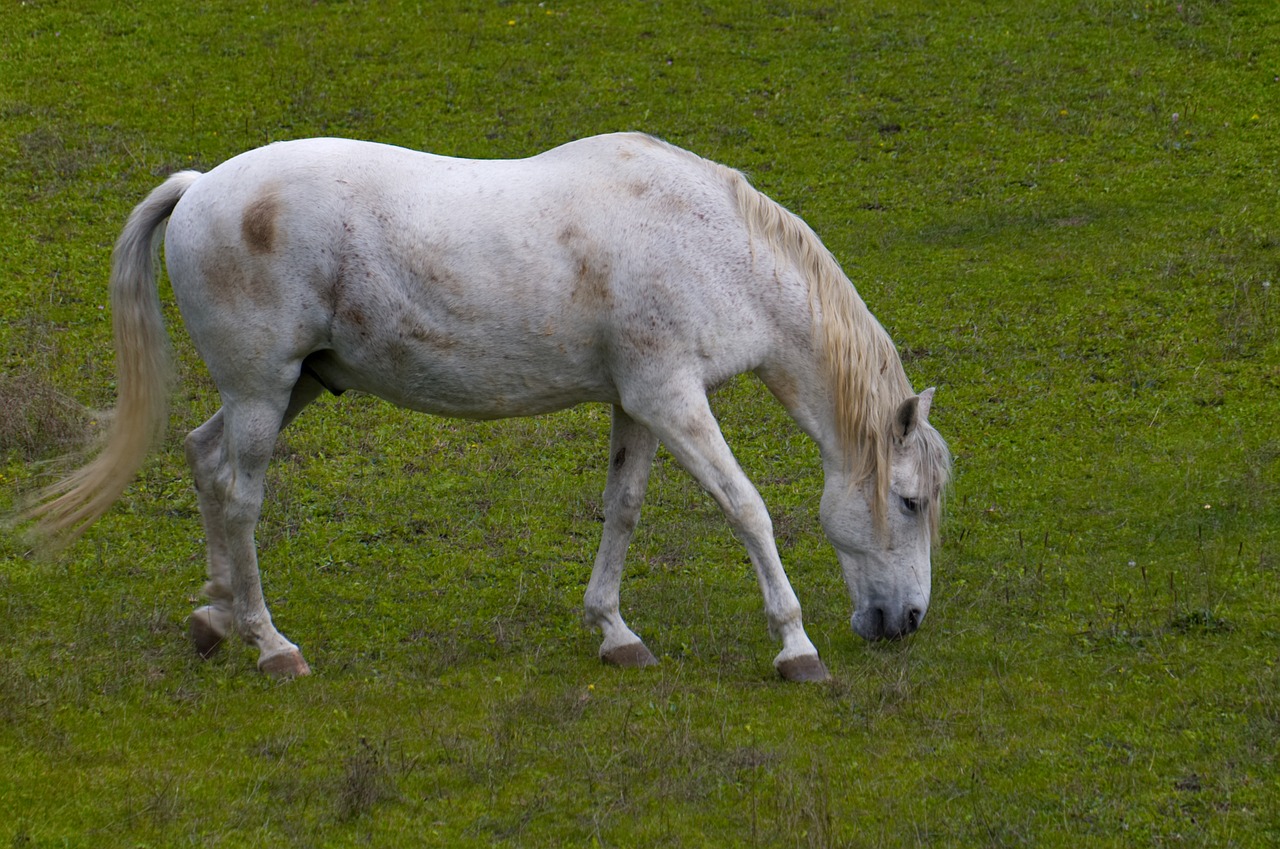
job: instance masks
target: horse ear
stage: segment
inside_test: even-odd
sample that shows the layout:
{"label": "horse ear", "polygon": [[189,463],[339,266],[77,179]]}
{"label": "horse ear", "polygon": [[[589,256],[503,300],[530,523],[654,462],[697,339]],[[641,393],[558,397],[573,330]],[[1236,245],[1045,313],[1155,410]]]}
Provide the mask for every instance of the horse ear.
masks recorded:
{"label": "horse ear", "polygon": [[919,396],[913,396],[902,402],[895,415],[893,434],[896,440],[900,441],[906,438],[918,424],[922,417],[920,416],[921,400]]}
{"label": "horse ear", "polygon": [[930,410],[935,389],[929,388],[919,395],[908,398],[900,405],[894,419],[894,437],[899,440],[905,439],[919,424],[926,421]]}
{"label": "horse ear", "polygon": [[927,422],[935,392],[935,387],[930,387],[919,394],[919,419]]}

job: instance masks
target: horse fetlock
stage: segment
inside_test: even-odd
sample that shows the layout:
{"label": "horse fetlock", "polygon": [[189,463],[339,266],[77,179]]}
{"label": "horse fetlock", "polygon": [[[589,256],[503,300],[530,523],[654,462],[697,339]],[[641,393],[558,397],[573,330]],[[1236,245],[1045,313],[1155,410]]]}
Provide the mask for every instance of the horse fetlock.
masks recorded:
{"label": "horse fetlock", "polygon": [[224,608],[228,606],[234,597],[230,587],[220,581],[215,580],[211,580],[206,582],[202,589],[202,595],[220,608]]}
{"label": "horse fetlock", "polygon": [[773,638],[781,641],[788,646],[798,640],[807,644],[808,639],[804,632],[802,612],[798,602],[794,602],[777,611],[766,611],[766,617],[769,634]]}
{"label": "horse fetlock", "polygon": [[610,604],[597,601],[589,591],[583,607],[583,623],[589,627],[605,630],[613,623],[620,621],[619,611],[616,603]]}

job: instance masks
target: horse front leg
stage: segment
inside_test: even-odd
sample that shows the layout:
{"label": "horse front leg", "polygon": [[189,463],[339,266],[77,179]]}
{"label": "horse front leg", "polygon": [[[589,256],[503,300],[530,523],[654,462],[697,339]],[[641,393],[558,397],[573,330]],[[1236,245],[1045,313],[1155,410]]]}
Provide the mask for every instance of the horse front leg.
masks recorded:
{"label": "horse front leg", "polygon": [[610,459],[604,496],[605,521],[600,547],[595,559],[584,602],[585,621],[601,630],[604,638],[598,655],[605,663],[625,667],[642,667],[656,664],[657,660],[641,640],[624,622],[619,611],[620,584],[627,550],[639,517],[658,441],[650,431],[630,418],[619,406],[613,406]]}
{"label": "horse front leg", "polygon": [[773,665],[782,678],[792,681],[824,681],[830,676],[803,628],[800,605],[781,564],[773,534],[772,523],[762,498],[740,467],[724,439],[705,396],[698,388],[675,385],[660,388],[638,399],[631,412],[645,421],[676,459],[716,501],[727,518],[736,536],[745,544],[764,598],[765,613],[770,633],[784,644]]}

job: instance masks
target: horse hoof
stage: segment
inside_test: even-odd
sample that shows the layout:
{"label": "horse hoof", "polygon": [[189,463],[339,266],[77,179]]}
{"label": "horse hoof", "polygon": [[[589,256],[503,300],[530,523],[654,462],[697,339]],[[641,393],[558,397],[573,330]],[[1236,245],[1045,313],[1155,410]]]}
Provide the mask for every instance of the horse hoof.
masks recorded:
{"label": "horse hoof", "polygon": [[287,680],[308,675],[310,674],[310,668],[298,650],[294,649],[260,659],[258,666],[260,671],[277,680]]}
{"label": "horse hoof", "polygon": [[207,659],[213,656],[220,648],[224,639],[223,634],[216,628],[211,611],[207,607],[194,611],[189,620],[189,634],[196,651],[202,659]]}
{"label": "horse hoof", "polygon": [[602,651],[600,656],[604,663],[626,668],[638,668],[657,665],[658,661],[642,642],[637,642],[615,647],[607,651]]}
{"label": "horse hoof", "polygon": [[830,676],[828,671],[817,655],[802,655],[776,663],[776,669],[783,679],[793,682],[820,682],[829,680]]}

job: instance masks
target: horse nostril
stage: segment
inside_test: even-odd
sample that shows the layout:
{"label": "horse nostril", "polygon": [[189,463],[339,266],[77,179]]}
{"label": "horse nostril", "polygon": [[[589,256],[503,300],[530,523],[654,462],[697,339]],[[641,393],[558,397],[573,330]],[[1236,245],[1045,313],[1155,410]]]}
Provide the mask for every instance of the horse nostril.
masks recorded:
{"label": "horse nostril", "polygon": [[913,607],[908,612],[905,633],[912,633],[917,630],[923,617],[923,612],[918,608]]}
{"label": "horse nostril", "polygon": [[886,619],[884,608],[877,607],[872,610],[872,616],[870,626],[871,639],[883,639],[887,636]]}

